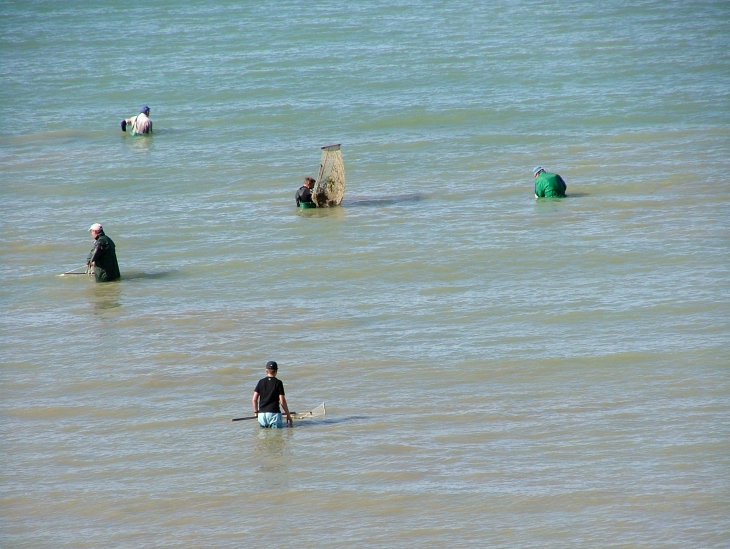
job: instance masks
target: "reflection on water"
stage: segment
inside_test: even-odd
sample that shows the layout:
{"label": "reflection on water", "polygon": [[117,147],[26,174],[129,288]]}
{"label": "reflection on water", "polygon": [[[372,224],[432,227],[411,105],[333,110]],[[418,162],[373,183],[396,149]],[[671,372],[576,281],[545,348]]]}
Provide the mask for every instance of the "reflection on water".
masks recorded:
{"label": "reflection on water", "polygon": [[261,472],[278,472],[286,464],[288,457],[288,442],[292,434],[291,430],[287,428],[277,429],[266,429],[255,425],[255,430],[253,454]]}
{"label": "reflection on water", "polygon": [[406,194],[376,197],[366,197],[360,196],[343,200],[342,205],[338,207],[314,208],[303,209],[297,208],[297,213],[302,216],[313,217],[344,218],[347,208],[354,207],[366,207],[375,206],[379,207],[400,204],[416,203],[427,198],[424,193],[410,193]]}
{"label": "reflection on water", "polygon": [[294,425],[297,429],[307,427],[321,426],[327,424],[336,424],[354,421],[371,419],[371,416],[364,416],[354,415],[333,419],[326,418],[320,419],[308,419],[297,421],[296,420]]}
{"label": "reflection on water", "polygon": [[363,420],[371,419],[371,416],[353,415],[335,419],[325,419],[320,423],[332,424],[343,423],[352,421]]}
{"label": "reflection on water", "polygon": [[89,286],[87,293],[91,305],[92,305],[94,312],[101,312],[105,310],[117,308],[121,306],[120,299],[122,286],[121,281],[116,281],[105,283],[94,283]]}
{"label": "reflection on water", "polygon": [[345,217],[346,213],[345,209],[339,205],[334,207],[312,208],[303,209],[301,208],[297,208],[297,214],[306,217],[341,219]]}
{"label": "reflection on water", "polygon": [[125,271],[122,276],[122,280],[127,281],[145,279],[158,279],[166,277],[171,275],[177,272],[177,270],[172,270],[168,271],[165,271],[150,273],[130,271]]}
{"label": "reflection on water", "polygon": [[171,270],[152,273],[138,272],[140,271],[124,272],[121,279],[116,281],[105,283],[94,283],[92,278],[86,293],[89,297],[89,301],[95,312],[98,312],[121,307],[120,301],[122,289],[125,283],[137,280],[153,280],[163,278],[174,274],[177,270]]}
{"label": "reflection on water", "polygon": [[137,136],[133,136],[130,134],[124,134],[122,138],[126,139],[126,143],[136,152],[148,152],[152,149],[153,140],[150,135]]}
{"label": "reflection on water", "polygon": [[357,197],[348,199],[343,201],[343,205],[349,207],[383,206],[405,203],[414,203],[425,199],[426,195],[422,193],[412,193],[408,194],[397,195],[378,197]]}

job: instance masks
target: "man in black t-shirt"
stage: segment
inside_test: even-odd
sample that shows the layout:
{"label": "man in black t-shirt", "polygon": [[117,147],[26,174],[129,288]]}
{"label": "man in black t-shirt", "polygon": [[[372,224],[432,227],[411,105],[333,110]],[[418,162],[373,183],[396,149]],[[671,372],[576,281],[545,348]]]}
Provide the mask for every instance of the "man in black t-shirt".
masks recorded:
{"label": "man in black t-shirt", "polygon": [[252,402],[254,413],[257,417],[261,427],[272,428],[282,428],[282,417],[280,404],[286,414],[288,426],[293,427],[293,422],[287,405],[283,383],[276,377],[278,370],[278,364],[274,361],[269,361],[266,365],[266,377],[259,380],[252,397]]}

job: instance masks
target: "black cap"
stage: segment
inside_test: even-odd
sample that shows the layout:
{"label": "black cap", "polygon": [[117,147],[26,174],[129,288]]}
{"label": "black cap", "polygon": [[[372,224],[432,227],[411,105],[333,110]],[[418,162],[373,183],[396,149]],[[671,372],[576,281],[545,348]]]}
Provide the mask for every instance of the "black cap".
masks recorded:
{"label": "black cap", "polygon": [[274,370],[274,371],[278,370],[278,366],[276,362],[274,361],[269,361],[268,363],[267,361],[266,368],[268,370]]}

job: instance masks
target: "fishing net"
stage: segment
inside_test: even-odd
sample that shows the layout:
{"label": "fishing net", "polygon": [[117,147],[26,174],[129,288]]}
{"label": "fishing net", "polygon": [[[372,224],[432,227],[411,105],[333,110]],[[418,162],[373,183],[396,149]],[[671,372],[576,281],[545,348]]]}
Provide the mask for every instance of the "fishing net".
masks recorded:
{"label": "fishing net", "polygon": [[340,143],[336,145],[322,147],[322,155],[319,173],[317,180],[312,191],[312,201],[319,207],[338,206],[341,202],[345,193],[345,173],[344,164],[340,148]]}
{"label": "fishing net", "polygon": [[325,404],[324,402],[312,410],[308,412],[291,414],[294,419],[317,418],[324,418],[326,414]]}

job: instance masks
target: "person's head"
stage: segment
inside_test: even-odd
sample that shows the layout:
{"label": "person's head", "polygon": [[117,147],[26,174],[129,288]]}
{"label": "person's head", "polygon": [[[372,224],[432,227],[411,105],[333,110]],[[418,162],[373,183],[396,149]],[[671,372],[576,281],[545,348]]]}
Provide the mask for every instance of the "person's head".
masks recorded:
{"label": "person's head", "polygon": [[100,235],[103,233],[103,228],[101,224],[99,223],[93,223],[88,230],[92,235],[95,239]]}
{"label": "person's head", "polygon": [[309,188],[311,189],[314,185],[315,181],[314,179],[310,177],[306,177],[304,180],[304,185]]}
{"label": "person's head", "polygon": [[545,171],[541,166],[538,166],[533,169],[534,178],[535,177],[536,177],[541,173]]}
{"label": "person's head", "polygon": [[140,113],[142,113],[146,115],[147,116],[149,116],[150,110],[150,108],[149,107],[145,105],[140,109]]}
{"label": "person's head", "polygon": [[278,371],[278,366],[276,362],[274,361],[269,361],[266,365],[266,372],[267,376],[274,377],[275,377]]}

